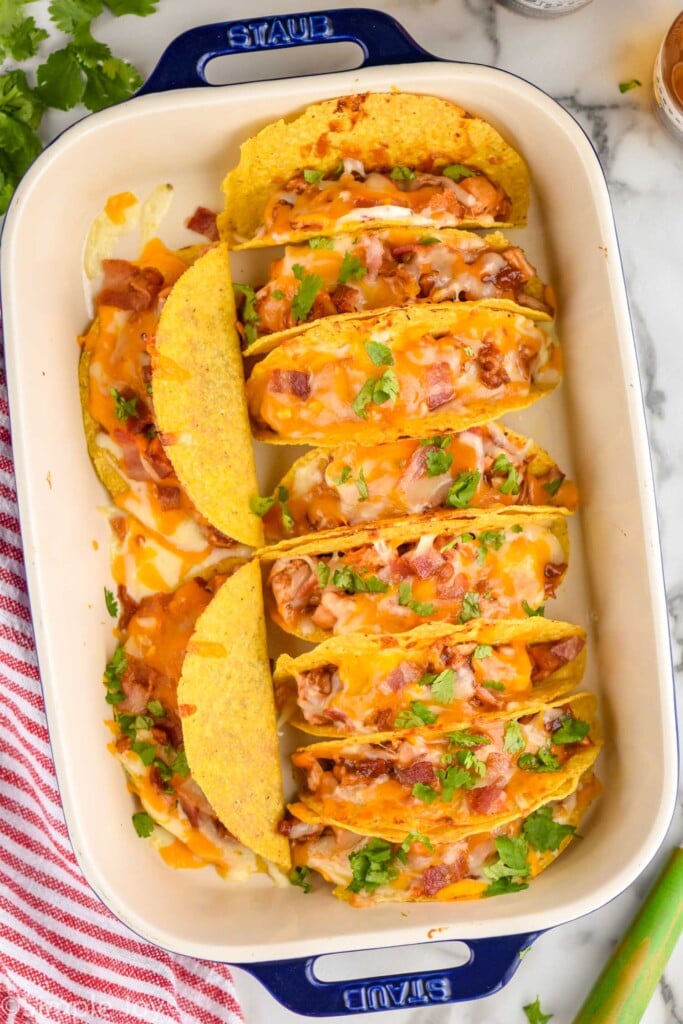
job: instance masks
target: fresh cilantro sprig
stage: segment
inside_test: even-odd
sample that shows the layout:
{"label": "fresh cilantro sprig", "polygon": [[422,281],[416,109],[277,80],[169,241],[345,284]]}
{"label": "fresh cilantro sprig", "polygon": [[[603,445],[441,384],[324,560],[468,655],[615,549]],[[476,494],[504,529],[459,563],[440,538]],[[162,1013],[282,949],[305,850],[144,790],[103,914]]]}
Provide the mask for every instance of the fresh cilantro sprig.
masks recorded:
{"label": "fresh cilantro sprig", "polygon": [[394,880],[399,872],[395,864],[396,856],[392,844],[378,838],[371,838],[361,849],[353,852],[349,855],[349,863],[352,870],[352,881],[347,887],[350,892],[359,893],[364,889],[369,893],[381,886]]}
{"label": "fresh cilantro sprig", "polygon": [[[38,132],[44,111],[49,108],[68,110],[82,102],[88,110],[97,111],[127,98],[141,86],[143,80],[133,65],[113,55],[107,45],[95,39],[91,32],[91,24],[106,9],[116,17],[127,14],[145,16],[154,13],[159,0],[51,0],[48,13],[56,29],[71,37],[65,46],[50,53],[35,71],[35,84],[30,84],[22,68],[3,68],[0,74],[0,214],[4,213],[19,181],[43,147]],[[49,35],[24,9],[28,0],[0,0],[0,65],[8,60],[23,62],[35,57]]]}
{"label": "fresh cilantro sprig", "polygon": [[292,315],[297,323],[303,322],[307,320],[317,296],[323,284],[323,279],[319,274],[307,274],[302,264],[293,264],[292,271],[295,277],[300,283],[292,301]]}

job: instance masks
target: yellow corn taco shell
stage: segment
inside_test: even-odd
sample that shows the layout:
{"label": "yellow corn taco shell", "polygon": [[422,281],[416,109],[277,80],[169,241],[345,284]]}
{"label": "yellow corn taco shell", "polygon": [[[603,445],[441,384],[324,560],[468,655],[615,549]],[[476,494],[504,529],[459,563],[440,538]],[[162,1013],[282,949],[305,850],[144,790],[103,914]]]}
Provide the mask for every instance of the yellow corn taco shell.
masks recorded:
{"label": "yellow corn taco shell", "polygon": [[259,567],[252,561],[228,578],[197,621],[196,629],[189,643],[178,689],[178,698],[186,754],[191,773],[226,828],[240,843],[286,870],[290,860],[287,840],[275,830],[284,809],[273,695],[266,643]]}
{"label": "yellow corn taco shell", "polygon": [[[352,876],[348,858],[350,853],[363,847],[349,845],[348,840],[342,839],[343,847],[336,851],[331,843],[324,850],[316,847],[316,839],[293,843],[293,863],[298,866],[306,866],[318,872],[328,881],[334,884],[333,895],[355,907],[366,907],[388,902],[451,902],[484,897],[490,884],[488,879],[466,877],[445,885],[432,895],[426,895],[407,866],[397,859],[393,862],[396,877],[368,891],[352,892],[349,888]],[[601,784],[592,772],[588,771],[579,780],[572,780],[574,788],[565,795],[557,796],[546,806],[550,808],[553,819],[577,829],[601,791]],[[523,878],[525,882],[531,881],[554,862],[572,841],[572,834],[563,836],[556,849],[539,852],[529,846],[528,853],[529,874]],[[464,849],[456,851],[453,847],[441,844],[434,845],[430,860],[438,865],[443,855],[469,856],[471,846],[475,847],[482,837],[478,834],[461,840]],[[303,804],[294,804],[289,809],[303,822],[314,826],[321,824],[320,819]],[[501,834],[515,837],[520,835],[527,816],[525,816],[505,825]]]}
{"label": "yellow corn taco shell", "polygon": [[[284,654],[278,659],[273,676],[279,705],[284,708],[296,708],[290,722],[301,730],[312,735],[333,737],[377,731],[376,720],[378,711],[391,719],[386,728],[411,728],[420,723],[409,718],[412,697],[431,713],[431,728],[446,731],[468,717],[495,717],[531,702],[550,702],[578,686],[585,668],[585,632],[581,627],[540,617],[532,618],[455,626],[433,622],[392,637],[354,634],[332,638],[296,658]],[[466,665],[476,644],[471,670],[476,679],[506,678],[497,689],[476,684],[469,698],[457,697],[450,691],[439,701],[428,686],[418,682],[424,674],[438,675],[445,667],[439,653],[445,649],[461,673]],[[333,712],[323,724],[310,724],[297,704],[296,675],[317,670],[334,673],[336,685],[326,707]],[[540,644],[554,647],[568,659],[554,658],[559,666],[536,684],[532,680],[533,662],[525,648]],[[398,680],[396,690],[385,682],[392,676]],[[403,712],[405,726],[394,719]],[[402,665],[412,670],[403,676]]]}
{"label": "yellow corn taco shell", "polygon": [[218,531],[247,545],[259,546],[263,539],[262,523],[249,507],[250,499],[257,491],[254,457],[249,433],[239,341],[235,328],[235,308],[226,246],[219,245],[202,256],[177,282],[164,305],[158,329],[153,364],[153,390],[155,415],[164,446],[183,488],[198,510]]}
{"label": "yellow corn taco shell", "polygon": [[[386,170],[399,165],[417,169],[429,164],[436,154],[444,164],[459,163],[478,169],[503,188],[512,201],[510,219],[500,226],[525,225],[529,198],[529,174],[521,157],[491,125],[451,102],[434,96],[395,92],[361,94],[328,100],[312,105],[292,119],[274,122],[243,144],[239,164],[224,180],[225,210],[218,220],[221,236],[234,248],[270,245],[274,241],[266,236],[256,237],[262,222],[268,198],[300,170],[313,167],[331,171],[343,158],[362,160],[366,170]],[[321,233],[315,230],[293,234],[287,241],[295,241]],[[406,221],[365,221],[368,228]],[[480,220],[461,221],[463,226],[479,226]],[[340,224],[337,234],[349,229],[348,225]]]}
{"label": "yellow corn taco shell", "polygon": [[[460,431],[527,407],[554,389],[561,379],[561,351],[549,325],[531,321],[525,314],[492,307],[486,302],[413,305],[347,322],[334,318],[314,322],[306,333],[282,343],[254,367],[246,384],[247,402],[255,438],[275,444],[311,444],[330,448],[350,440],[366,445],[410,437],[427,437],[447,431]],[[489,356],[516,373],[516,380],[505,374],[490,375]],[[387,390],[373,397],[363,390],[390,379]],[[439,391],[442,373],[446,375],[450,397],[443,399]],[[528,366],[523,368],[526,353],[534,353]]]}
{"label": "yellow corn taco shell", "polygon": [[[273,492],[274,504],[264,520],[267,540],[283,546],[300,544],[300,538],[329,529],[339,529],[350,526],[359,528],[395,519],[409,511],[407,498],[411,488],[419,490],[424,513],[447,508],[443,477],[425,477],[426,465],[419,474],[410,471],[415,458],[423,453],[424,447],[411,438],[372,446],[361,445],[351,442],[333,449],[319,448],[309,451],[294,462]],[[575,484],[563,475],[551,455],[531,440],[496,422],[482,427],[484,443],[518,452],[523,460],[517,480],[518,497],[484,488],[482,481],[467,506],[468,511],[507,511],[511,512],[556,509],[568,515],[576,510],[578,494]],[[458,434],[441,436],[443,451],[453,460],[448,469],[453,479],[473,466],[472,446],[460,447]],[[286,520],[276,496],[287,491],[286,504],[290,519]],[[359,494],[357,485],[362,470],[367,493]],[[398,485],[404,474],[409,480],[401,489]],[[430,491],[425,494],[425,485],[433,480]],[[443,448],[445,437],[451,438]],[[340,486],[344,488],[342,502]],[[317,525],[332,522],[332,526]]]}
{"label": "yellow corn taco shell", "polygon": [[[487,814],[464,806],[456,812],[449,803],[437,799],[431,802],[400,800],[392,789],[393,797],[373,797],[368,779],[368,794],[363,801],[340,800],[327,793],[323,796],[303,790],[298,799],[324,823],[400,844],[409,832],[420,832],[437,842],[456,842],[469,835],[490,831],[519,817],[520,813],[528,814],[551,800],[562,798],[575,789],[579,778],[592,766],[600,750],[601,740],[595,696],[585,693],[545,704],[533,702],[515,711],[500,716],[497,723],[502,724],[531,715],[539,715],[557,707],[569,707],[574,717],[589,723],[588,744],[572,746],[568,759],[560,770],[543,772],[535,771],[516,772],[513,777],[514,789],[507,783],[506,809],[500,813]],[[320,742],[294,752],[293,761],[297,768],[308,770],[319,758],[340,763],[358,756],[359,746],[372,744],[380,757],[383,746],[399,742],[402,734],[378,733],[373,735]],[[476,719],[462,724],[464,728],[474,731],[495,728],[492,720]],[[442,735],[428,728],[413,732],[424,741],[444,740]]]}

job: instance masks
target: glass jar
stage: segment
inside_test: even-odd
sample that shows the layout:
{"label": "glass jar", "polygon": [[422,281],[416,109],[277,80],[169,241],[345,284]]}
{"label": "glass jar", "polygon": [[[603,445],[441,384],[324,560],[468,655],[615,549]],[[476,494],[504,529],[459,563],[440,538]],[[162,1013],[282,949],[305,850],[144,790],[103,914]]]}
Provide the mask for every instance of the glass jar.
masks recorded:
{"label": "glass jar", "polygon": [[657,112],[665,126],[678,138],[683,140],[683,12],[681,12],[671,26],[662,43],[655,62],[653,77],[653,86]]}

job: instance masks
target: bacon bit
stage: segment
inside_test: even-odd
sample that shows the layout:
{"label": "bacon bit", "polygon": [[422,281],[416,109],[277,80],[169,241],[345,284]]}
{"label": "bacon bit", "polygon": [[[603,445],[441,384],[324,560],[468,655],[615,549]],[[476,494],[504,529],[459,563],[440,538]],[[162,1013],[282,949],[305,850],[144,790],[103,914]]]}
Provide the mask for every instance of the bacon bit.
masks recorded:
{"label": "bacon bit", "polygon": [[409,262],[405,257],[410,257],[416,253],[418,249],[417,244],[413,243],[409,244],[405,244],[393,247],[392,252],[393,257],[398,263]]}
{"label": "bacon bit", "polygon": [[213,546],[228,548],[235,546],[235,540],[227,536],[215,527],[207,522],[206,521],[205,526],[208,539]]}
{"label": "bacon bit", "polygon": [[517,362],[520,369],[524,376],[530,379],[531,375],[531,369],[532,363],[537,354],[534,349],[527,345],[521,345],[517,353]]}
{"label": "bacon bit", "polygon": [[339,284],[332,293],[330,297],[337,313],[350,313],[357,312],[362,307],[361,294],[358,289],[344,284]]}
{"label": "bacon bit", "polygon": [[545,595],[555,597],[556,588],[561,581],[566,571],[567,567],[566,563],[561,563],[557,564],[549,563],[545,566],[544,572],[545,582]]}
{"label": "bacon bit", "polygon": [[361,778],[375,778],[387,773],[390,762],[384,759],[375,759],[369,758],[356,761],[344,758],[340,760],[338,767],[341,769],[342,774],[349,774],[357,776]]}
{"label": "bacon bit", "polygon": [[[514,292],[520,289],[525,284],[525,277],[520,271],[510,266],[507,266],[498,271],[493,280],[497,288]],[[486,281],[486,276],[482,280]]]}
{"label": "bacon bit", "polygon": [[161,271],[151,267],[140,268],[124,260],[104,259],[102,263],[105,276],[103,287],[95,300],[97,305],[107,305],[126,310],[139,312],[152,308],[159,292],[165,283]]}
{"label": "bacon bit", "polygon": [[433,896],[448,884],[450,873],[447,867],[443,865],[429,866],[424,872],[422,884],[423,891],[426,896]]}
{"label": "bacon bit", "polygon": [[527,649],[532,662],[531,681],[537,683],[544,680],[564,665],[576,658],[585,646],[585,641],[583,637],[576,635],[560,641],[531,644]]}
{"label": "bacon bit", "polygon": [[425,298],[429,298],[438,282],[438,274],[431,272],[433,273],[424,273],[419,276],[419,283],[420,297]]}
{"label": "bacon bit", "polygon": [[487,774],[486,778],[490,786],[496,786],[505,785],[511,776],[513,769],[513,764],[511,756],[507,753],[494,751],[488,757],[486,761]]}
{"label": "bacon bit", "polygon": [[431,763],[426,761],[417,761],[405,768],[398,768],[395,773],[397,781],[403,785],[412,785],[416,783],[422,783],[430,785],[435,781],[435,774],[434,769]]}
{"label": "bacon bit", "polygon": [[480,378],[485,387],[495,389],[509,382],[509,377],[503,366],[503,354],[499,348],[491,342],[486,342],[481,348],[476,358],[480,369]]}
{"label": "bacon bit", "polygon": [[272,374],[269,381],[268,388],[271,392],[292,394],[305,401],[310,396],[310,377],[308,372],[296,370],[285,370],[275,369]]}
{"label": "bacon bit", "polygon": [[393,723],[394,717],[394,711],[390,708],[382,708],[376,712],[374,723],[376,730],[381,732],[389,730]]}
{"label": "bacon bit", "polygon": [[164,783],[158,768],[155,764],[150,767],[148,778],[154,789],[160,792],[164,792]]}
{"label": "bacon bit", "polygon": [[219,237],[216,220],[217,214],[206,207],[198,206],[190,218],[185,222],[188,229],[204,236],[212,242],[218,241]]}
{"label": "bacon bit", "polygon": [[393,669],[386,678],[385,682],[392,692],[398,692],[408,685],[420,678],[423,673],[420,667],[409,662],[405,662]]}
{"label": "bacon bit", "polygon": [[171,486],[157,486],[156,489],[157,496],[161,509],[165,511],[180,509],[182,502],[182,493],[179,487]]}
{"label": "bacon bit", "polygon": [[129,479],[142,482],[150,480],[150,476],[143,464],[142,459],[142,453],[134,437],[124,430],[118,429],[113,432],[113,439],[121,446],[122,450],[125,474]]}
{"label": "bacon bit", "polygon": [[427,373],[427,407],[431,411],[451,401],[455,393],[451,375],[451,370],[448,362],[440,362],[429,366]]}
{"label": "bacon bit", "polygon": [[446,600],[456,600],[462,597],[468,589],[468,582],[467,577],[463,572],[456,575],[453,566],[446,564],[440,568],[437,574],[437,597]]}
{"label": "bacon bit", "polygon": [[505,791],[495,786],[486,786],[471,790],[467,795],[468,804],[472,812],[485,815],[490,815],[499,812],[505,804]]}
{"label": "bacon bit", "polygon": [[495,693],[487,687],[477,686],[474,692],[474,696],[479,703],[496,708],[501,707],[505,702],[504,696],[499,693]]}
{"label": "bacon bit", "polygon": [[122,515],[115,515],[110,518],[110,523],[113,531],[120,542],[123,542],[128,531],[128,527],[126,517]]}
{"label": "bacon bit", "polygon": [[[130,620],[139,607],[139,603],[132,598],[123,584],[119,584],[117,590],[117,595],[120,611],[118,623],[119,629],[125,630]],[[116,517],[116,521],[121,523],[125,526],[125,522],[124,517]],[[114,527],[114,520],[112,520],[112,527]]]}
{"label": "bacon bit", "polygon": [[194,715],[197,711],[196,705],[185,703],[178,705],[178,711],[180,718],[186,718]]}
{"label": "bacon bit", "polygon": [[302,678],[299,684],[314,689],[319,693],[326,696],[330,695],[332,691],[332,682],[334,673],[338,670],[336,665],[328,663],[309,670],[302,673]]}
{"label": "bacon bit", "polygon": [[294,822],[290,819],[284,819],[277,823],[276,829],[279,833],[286,836],[290,836],[291,830]]}
{"label": "bacon bit", "polygon": [[418,555],[414,555],[409,559],[414,573],[419,579],[423,580],[432,577],[443,562],[443,557],[433,548],[428,552]]}

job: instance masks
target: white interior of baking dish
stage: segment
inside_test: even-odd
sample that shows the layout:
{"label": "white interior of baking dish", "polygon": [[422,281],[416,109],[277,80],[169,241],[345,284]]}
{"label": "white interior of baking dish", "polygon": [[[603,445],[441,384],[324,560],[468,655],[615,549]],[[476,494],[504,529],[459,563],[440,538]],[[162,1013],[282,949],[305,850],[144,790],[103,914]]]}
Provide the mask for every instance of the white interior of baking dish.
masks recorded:
{"label": "white interior of baking dish", "polygon": [[[44,154],[20,186],[3,239],[3,295],[14,445],[32,606],[51,736],[70,836],[83,871],[104,902],[135,931],[166,947],[191,955],[241,962],[423,941],[429,938],[475,938],[543,929],[586,913],[615,896],[644,868],[664,836],[675,801],[677,766],[671,671],[652,484],[635,355],[611,211],[601,170],[592,148],[572,119],[540,91],[510,75],[474,65],[424,64],[144,97],[91,118],[72,129]],[[584,836],[523,894],[460,904],[387,905],[371,910],[353,910],[322,891],[305,897],[299,888],[274,889],[265,879],[238,888],[222,882],[211,870],[172,872],[134,831],[129,820],[134,808],[117,763],[108,753],[101,671],[113,646],[112,627],[104,609],[103,587],[108,581],[108,527],[101,510],[107,502],[86,455],[77,390],[77,335],[88,322],[82,275],[83,246],[89,225],[109,194],[132,189],[142,198],[161,182],[173,183],[176,198],[161,233],[171,246],[195,240],[181,225],[197,205],[221,206],[220,180],[238,156],[239,143],[267,122],[321,98],[369,89],[397,88],[442,95],[491,120],[526,157],[535,183],[530,226],[508,234],[526,247],[531,259],[558,287],[567,377],[557,393],[508,421],[546,446],[579,482],[583,508],[571,524],[572,552],[567,582],[547,614],[583,624],[591,635],[586,685],[600,691],[607,741],[598,766],[605,789]],[[259,454],[264,487],[275,482],[275,469]],[[235,258],[235,272],[244,274],[246,257]]]}

